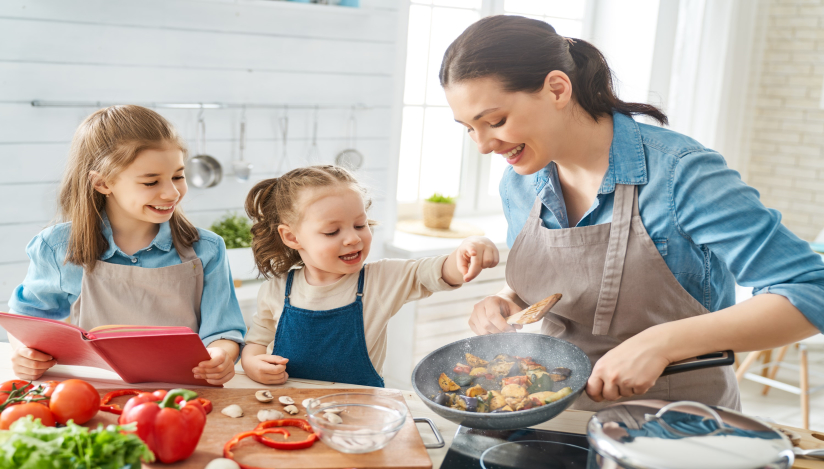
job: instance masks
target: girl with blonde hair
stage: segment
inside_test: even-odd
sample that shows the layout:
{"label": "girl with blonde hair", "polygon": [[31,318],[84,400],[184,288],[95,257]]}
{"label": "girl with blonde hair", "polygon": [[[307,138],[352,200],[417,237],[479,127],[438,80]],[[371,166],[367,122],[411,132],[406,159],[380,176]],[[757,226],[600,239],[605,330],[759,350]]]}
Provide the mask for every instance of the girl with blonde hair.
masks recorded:
{"label": "girl with blonde hair", "polygon": [[243,367],[249,377],[264,384],[281,384],[291,377],[383,387],[384,383],[380,373],[386,356],[388,321],[405,303],[430,296],[433,292],[451,290],[476,277],[482,269],[498,265],[498,250],[489,239],[482,237],[467,238],[452,254],[414,260],[384,259],[365,265],[372,243],[371,221],[366,217],[370,202],[364,189],[348,171],[340,167],[327,165],[298,168],[280,177],[261,181],[251,191],[246,200],[246,212],[254,220],[252,245],[258,270],[269,279],[259,290],[258,304],[242,355]]}
{"label": "girl with blonde hair", "polygon": [[[84,120],[75,133],[59,199],[61,223],[44,229],[27,245],[27,253],[31,261],[26,278],[15,290],[9,303],[12,313],[53,319],[70,318],[72,323],[86,330],[102,325],[121,324],[168,326],[187,326],[199,334],[211,357],[193,369],[194,377],[217,385],[231,379],[246,329],[233,288],[223,240],[212,232],[195,228],[178,207],[187,190],[184,174],[186,146],[172,125],[156,112],[139,106],[125,105],[101,109]],[[24,346],[9,335],[14,350],[12,358],[13,370],[19,378],[35,380],[56,363],[52,356]]]}

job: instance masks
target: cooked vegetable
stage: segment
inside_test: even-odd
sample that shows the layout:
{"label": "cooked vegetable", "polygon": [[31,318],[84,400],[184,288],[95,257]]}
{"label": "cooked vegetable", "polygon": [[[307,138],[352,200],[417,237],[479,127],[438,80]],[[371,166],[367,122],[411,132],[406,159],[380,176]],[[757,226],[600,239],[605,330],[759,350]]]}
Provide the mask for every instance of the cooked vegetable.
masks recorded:
{"label": "cooked vegetable", "polygon": [[556,393],[551,391],[545,391],[541,392],[528,394],[530,398],[538,399],[542,404],[550,403],[555,401],[552,400]]}
{"label": "cooked vegetable", "polygon": [[462,374],[455,377],[454,380],[455,383],[462,387],[471,385],[473,380],[473,377],[467,374]]}
{"label": "cooked vegetable", "polygon": [[49,407],[57,422],[64,424],[69,420],[73,420],[77,424],[84,424],[96,415],[99,410],[101,399],[99,394],[95,388],[90,384],[80,379],[69,379],[58,384],[55,388],[49,402]]}
{"label": "cooked vegetable", "polygon": [[472,368],[470,372],[470,376],[475,377],[482,376],[488,374],[487,368],[483,367],[475,367],[477,368]]}
{"label": "cooked vegetable", "polygon": [[505,386],[512,384],[516,384],[522,386],[528,387],[532,384],[528,376],[523,375],[521,376],[517,376],[505,378],[502,380],[502,384]]}
{"label": "cooked vegetable", "polygon": [[528,388],[528,392],[531,394],[544,391],[550,391],[552,387],[553,380],[550,378],[549,374],[543,371],[539,370],[535,370],[528,373],[532,384]]}
{"label": "cooked vegetable", "polygon": [[472,368],[468,365],[463,364],[461,363],[457,363],[455,367],[453,368],[453,372],[457,374],[469,374]]}
{"label": "cooked vegetable", "polygon": [[0,432],[0,469],[24,468],[75,469],[122,469],[126,468],[141,469],[141,460],[148,463],[154,461],[154,456],[147,446],[133,433],[136,429],[135,425],[122,426],[110,425],[104,428],[102,424],[93,430],[68,422],[66,427],[57,428],[47,427],[27,416],[13,423],[10,430]]}
{"label": "cooked vegetable", "polygon": [[554,382],[566,380],[571,374],[571,370],[567,368],[560,367],[552,370],[549,375]]}
{"label": "cooked vegetable", "polygon": [[487,369],[493,374],[497,376],[505,376],[509,374],[515,364],[515,361],[493,361],[488,365]]}
{"label": "cooked vegetable", "polygon": [[448,406],[448,405],[450,398],[448,394],[444,393],[439,393],[433,400],[436,404],[444,406]]}
{"label": "cooked vegetable", "polygon": [[469,353],[466,353],[465,356],[468,364],[473,367],[483,367],[487,365],[488,361],[482,359]]}
{"label": "cooked vegetable", "polygon": [[494,411],[506,406],[506,402],[504,396],[500,392],[496,391],[490,391],[488,395],[489,399],[487,400],[490,410]]}
{"label": "cooked vegetable", "polygon": [[479,385],[475,385],[467,390],[466,395],[470,397],[472,397],[483,396],[487,394],[487,392],[484,388]]}
{"label": "cooked vegetable", "polygon": [[444,373],[442,373],[438,380],[439,385],[443,391],[456,391],[460,389],[460,386],[457,384]]}
{"label": "cooked vegetable", "polygon": [[559,400],[572,394],[572,389],[569,387],[565,387],[554,394],[552,402],[554,402]]}

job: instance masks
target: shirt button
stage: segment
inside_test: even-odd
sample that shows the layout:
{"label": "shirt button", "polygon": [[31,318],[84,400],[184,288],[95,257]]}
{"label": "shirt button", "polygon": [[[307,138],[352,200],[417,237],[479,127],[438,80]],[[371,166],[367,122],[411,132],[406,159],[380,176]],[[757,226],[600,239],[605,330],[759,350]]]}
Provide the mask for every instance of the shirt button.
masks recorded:
{"label": "shirt button", "polygon": [[133,263],[135,263],[139,260],[136,258],[132,258],[131,261]]}
{"label": "shirt button", "polygon": [[150,246],[147,250],[147,251],[151,251],[152,249]]}

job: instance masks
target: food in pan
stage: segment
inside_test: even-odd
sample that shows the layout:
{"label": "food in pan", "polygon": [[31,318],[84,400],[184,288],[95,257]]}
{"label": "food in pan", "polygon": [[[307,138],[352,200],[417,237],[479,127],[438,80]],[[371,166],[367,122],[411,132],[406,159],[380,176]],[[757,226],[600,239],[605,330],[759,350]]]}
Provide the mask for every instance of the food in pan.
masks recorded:
{"label": "food in pan", "polygon": [[572,394],[572,390],[569,386],[553,392],[553,384],[568,379],[572,372],[568,368],[558,367],[547,372],[547,367],[534,361],[531,357],[520,357],[501,354],[488,361],[466,352],[466,363],[457,363],[451,371],[453,376],[449,376],[446,372],[441,373],[437,381],[442,392],[432,397],[435,403],[458,410],[483,413],[517,411],[541,406],[552,403]]}

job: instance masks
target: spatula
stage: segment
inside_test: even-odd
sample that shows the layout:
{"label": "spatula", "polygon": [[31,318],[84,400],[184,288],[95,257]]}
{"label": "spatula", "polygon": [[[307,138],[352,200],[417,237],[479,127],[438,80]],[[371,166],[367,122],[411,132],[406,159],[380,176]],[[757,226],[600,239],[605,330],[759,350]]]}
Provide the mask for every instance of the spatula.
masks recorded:
{"label": "spatula", "polygon": [[508,317],[506,322],[509,324],[519,324],[524,325],[536,322],[542,319],[549,311],[561,298],[563,294],[556,293],[538,302],[519,312]]}

